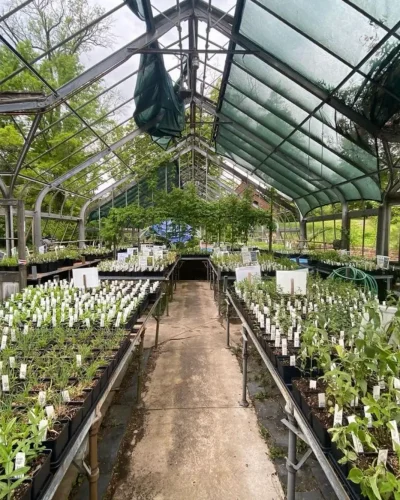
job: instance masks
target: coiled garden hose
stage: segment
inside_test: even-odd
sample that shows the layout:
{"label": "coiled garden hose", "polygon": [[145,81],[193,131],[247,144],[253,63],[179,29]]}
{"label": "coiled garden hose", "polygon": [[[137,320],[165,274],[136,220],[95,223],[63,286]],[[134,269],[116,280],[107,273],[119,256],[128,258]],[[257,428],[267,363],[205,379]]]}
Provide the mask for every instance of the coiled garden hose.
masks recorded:
{"label": "coiled garden hose", "polygon": [[348,267],[342,267],[333,271],[329,276],[329,278],[336,279],[341,279],[354,281],[358,285],[362,286],[366,289],[370,290],[373,294],[378,294],[378,286],[376,281],[374,277],[355,267],[350,266]]}

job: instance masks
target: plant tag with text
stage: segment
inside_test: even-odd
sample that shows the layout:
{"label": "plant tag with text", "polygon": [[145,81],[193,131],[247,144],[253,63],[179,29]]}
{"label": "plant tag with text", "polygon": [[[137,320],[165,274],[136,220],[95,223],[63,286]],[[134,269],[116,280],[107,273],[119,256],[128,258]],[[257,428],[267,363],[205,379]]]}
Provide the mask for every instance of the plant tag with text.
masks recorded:
{"label": "plant tag with text", "polygon": [[326,400],[325,393],[319,393],[318,396],[318,407],[321,408],[325,408],[326,404]]}
{"label": "plant tag with text", "polygon": [[285,338],[283,338],[281,342],[282,344],[282,354],[283,356],[287,356],[287,339]]}
{"label": "plant tag with text", "polygon": [[[358,437],[352,432],[351,434],[352,436],[354,448],[357,454],[358,453],[362,453],[364,452],[362,444]],[[348,423],[354,423],[356,422],[356,418],[355,415],[353,415],[347,417]]]}
{"label": "plant tag with text", "polygon": [[[15,457],[15,471],[24,467],[25,467],[26,458],[24,452],[18,452]],[[23,475],[15,475],[14,477],[15,479],[19,479],[23,477]]]}
{"label": "plant tag with text", "polygon": [[51,419],[55,417],[55,412],[53,404],[45,407],[46,417],[47,415],[48,419]]}
{"label": "plant tag with text", "polygon": [[398,446],[400,446],[400,442],[399,433],[396,420],[393,420],[389,422],[389,424],[391,435],[393,445],[393,449],[395,452],[396,448],[396,444]]}
{"label": "plant tag with text", "polygon": [[38,425],[39,436],[41,441],[45,441],[47,437],[48,421],[47,419],[44,419],[40,421]]}
{"label": "plant tag with text", "polygon": [[399,446],[400,444],[399,433],[396,420],[393,420],[389,422],[389,423],[391,434],[392,441],[393,445],[393,449],[395,452],[396,446],[396,445]]}
{"label": "plant tag with text", "polygon": [[27,364],[21,364],[19,378],[22,379],[26,379],[27,368]]}
{"label": "plant tag with text", "polygon": [[295,355],[291,355],[290,358],[290,366],[296,366],[296,357]]}
{"label": "plant tag with text", "polygon": [[3,392],[9,392],[10,389],[9,384],[9,376],[7,375],[2,375],[2,388]]}
{"label": "plant tag with text", "polygon": [[381,388],[380,385],[377,385],[373,386],[373,398],[376,400],[378,400],[380,397]]}
{"label": "plant tag with text", "polygon": [[309,388],[315,390],[317,387],[317,381],[315,380],[310,380],[309,383]]}
{"label": "plant tag with text", "polygon": [[342,426],[343,416],[343,409],[340,409],[338,405],[336,404],[335,403],[334,418],[334,426]]}
{"label": "plant tag with text", "polygon": [[300,338],[298,333],[296,332],[294,336],[294,347],[299,348],[300,346]]}
{"label": "plant tag with text", "polygon": [[46,392],[44,391],[39,391],[38,397],[38,401],[40,406],[44,407],[46,403]]}
{"label": "plant tag with text", "polygon": [[7,341],[7,335],[2,335],[1,344],[1,350],[2,350],[6,349]]}
{"label": "plant tag with text", "polygon": [[63,402],[70,402],[70,398],[69,391],[67,390],[63,390],[62,392],[62,396]]}
{"label": "plant tag with text", "polygon": [[9,364],[10,368],[14,369],[15,367],[15,357],[9,357]]}
{"label": "plant tag with text", "polygon": [[275,337],[275,347],[280,347],[281,343],[281,337],[279,332],[278,332]]}
{"label": "plant tag with text", "polygon": [[378,454],[377,464],[386,466],[388,455],[388,450],[386,449],[379,449]]}
{"label": "plant tag with text", "polygon": [[76,363],[78,367],[81,367],[82,365],[82,355],[78,354],[76,356]]}

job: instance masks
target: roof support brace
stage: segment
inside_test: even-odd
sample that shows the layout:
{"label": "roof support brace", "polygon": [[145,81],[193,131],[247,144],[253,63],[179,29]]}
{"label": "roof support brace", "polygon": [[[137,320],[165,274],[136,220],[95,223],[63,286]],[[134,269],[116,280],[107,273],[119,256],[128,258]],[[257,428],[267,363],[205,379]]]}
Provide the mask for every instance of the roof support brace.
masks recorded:
{"label": "roof support brace", "polygon": [[19,156],[16,165],[10,185],[9,190],[10,196],[12,196],[16,181],[30,147],[31,144],[35,136],[36,131],[39,125],[41,118],[42,114],[37,114],[34,119]]}
{"label": "roof support brace", "polygon": [[184,5],[180,4],[180,10],[175,6],[165,11],[164,15],[157,16],[154,20],[154,24],[155,28],[153,32],[148,32],[134,40],[125,46],[90,68],[77,77],[56,90],[56,94],[52,94],[43,100],[12,102],[0,104],[0,114],[4,114],[16,112],[33,112],[42,111],[49,107],[53,107],[60,104],[64,100],[87,86],[103,77],[111,71],[125,62],[135,54],[135,49],[139,50],[146,47],[169,31],[177,25],[179,21],[185,20],[193,14],[193,7],[189,2]]}
{"label": "roof support brace", "polygon": [[60,176],[51,183],[51,185],[45,187],[39,194],[36,200],[34,213],[33,230],[33,238],[36,249],[41,245],[42,238],[41,221],[41,209],[44,198],[52,189],[56,188],[64,182],[86,168],[102,159],[104,157],[113,151],[121,147],[139,135],[159,121],[163,117],[161,112],[156,118],[144,126],[128,134],[124,137],[107,148],[94,155],[89,159]]}

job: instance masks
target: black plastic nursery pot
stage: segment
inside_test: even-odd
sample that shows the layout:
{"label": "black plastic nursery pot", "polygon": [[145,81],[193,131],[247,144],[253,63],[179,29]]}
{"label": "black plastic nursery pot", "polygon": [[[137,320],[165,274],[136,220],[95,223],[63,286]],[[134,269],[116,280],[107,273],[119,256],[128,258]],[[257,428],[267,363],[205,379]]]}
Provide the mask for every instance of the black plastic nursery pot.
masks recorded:
{"label": "black plastic nursery pot", "polygon": [[36,500],[40,497],[41,493],[46,485],[50,476],[52,475],[50,466],[51,462],[51,450],[45,450],[41,453],[42,461],[41,466],[38,468],[32,477],[31,498],[32,500]]}
{"label": "black plastic nursery pot", "polygon": [[82,393],[79,399],[73,400],[72,399],[71,404],[79,405],[81,404],[83,409],[83,413],[82,418],[86,418],[85,417],[90,410],[92,406],[92,396],[93,390],[90,388],[86,388],[88,389],[83,389]]}
{"label": "black plastic nursery pot", "polygon": [[13,498],[15,498],[19,500],[33,500],[32,493],[32,481],[28,479],[29,480],[24,480],[20,486],[14,490],[14,493]]}
{"label": "black plastic nursery pot", "polygon": [[74,436],[79,427],[83,420],[84,412],[84,404],[80,402],[71,402],[67,403],[68,407],[72,407],[77,409],[76,413],[73,416],[70,420],[69,427],[69,441]]}
{"label": "black plastic nursery pot", "polygon": [[99,398],[101,390],[101,382],[100,377],[97,376],[93,378],[93,383],[95,384],[91,387],[92,393],[92,406],[94,406]]}
{"label": "black plastic nursery pot", "polygon": [[294,398],[298,406],[301,408],[301,394],[295,383],[294,384],[295,380],[293,378],[292,381],[292,388],[291,386],[292,392],[293,398]]}
{"label": "black plastic nursery pot", "polygon": [[69,438],[69,420],[62,420],[59,424],[61,428],[57,436],[53,439],[48,439],[43,442],[44,447],[52,451],[51,458],[51,466],[53,469],[53,465],[58,462],[68,442]]}
{"label": "black plastic nursery pot", "polygon": [[292,381],[292,379],[298,377],[301,373],[298,367],[294,366],[289,365],[290,356],[275,356],[278,372],[282,378],[285,384],[289,385]]}
{"label": "black plastic nursery pot", "polygon": [[39,273],[40,274],[49,272],[48,267],[48,263],[44,263],[46,262],[42,263],[36,264],[37,269],[37,273]]}
{"label": "black plastic nursery pot", "polygon": [[331,446],[331,438],[327,430],[333,426],[333,418],[329,413],[330,424],[326,427],[320,419],[319,416],[326,415],[328,412],[320,412],[312,409],[311,414],[311,418],[312,428],[318,439],[323,450],[330,450]]}

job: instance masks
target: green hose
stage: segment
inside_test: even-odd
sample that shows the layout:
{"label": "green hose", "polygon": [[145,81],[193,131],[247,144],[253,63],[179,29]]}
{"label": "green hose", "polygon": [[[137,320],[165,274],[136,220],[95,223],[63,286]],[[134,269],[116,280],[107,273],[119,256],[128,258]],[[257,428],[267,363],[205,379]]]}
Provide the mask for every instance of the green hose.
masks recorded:
{"label": "green hose", "polygon": [[335,279],[337,278],[346,280],[350,280],[355,282],[355,284],[360,285],[369,290],[373,293],[377,295],[378,293],[378,288],[377,283],[374,277],[355,267],[348,266],[350,267],[344,267],[334,270],[329,276],[329,278]]}

